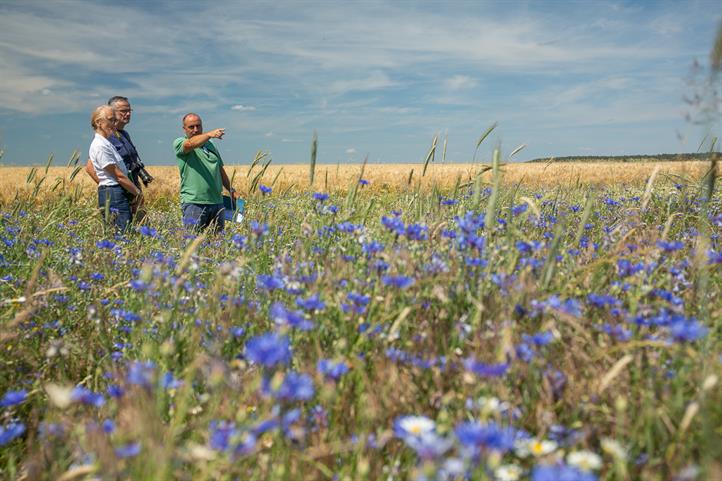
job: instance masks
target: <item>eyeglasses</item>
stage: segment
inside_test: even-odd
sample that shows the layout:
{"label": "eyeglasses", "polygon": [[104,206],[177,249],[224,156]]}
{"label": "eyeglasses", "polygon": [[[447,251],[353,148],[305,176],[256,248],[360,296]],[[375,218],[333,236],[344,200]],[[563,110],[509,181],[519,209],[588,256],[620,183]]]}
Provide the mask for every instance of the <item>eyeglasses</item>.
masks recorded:
{"label": "eyeglasses", "polygon": [[131,113],[134,110],[132,109],[123,109],[121,110],[116,110],[116,112],[123,114]]}

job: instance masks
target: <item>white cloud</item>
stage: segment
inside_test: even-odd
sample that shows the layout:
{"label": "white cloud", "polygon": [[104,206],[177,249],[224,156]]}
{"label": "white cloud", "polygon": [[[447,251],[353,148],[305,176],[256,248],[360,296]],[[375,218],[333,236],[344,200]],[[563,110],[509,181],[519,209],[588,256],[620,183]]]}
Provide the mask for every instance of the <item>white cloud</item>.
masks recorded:
{"label": "white cloud", "polygon": [[358,151],[354,148],[347,148],[345,152],[346,154],[351,155],[355,155],[357,152]]}
{"label": "white cloud", "polygon": [[453,77],[447,78],[444,82],[446,87],[452,90],[468,89],[477,86],[477,81],[468,76],[464,75],[454,75]]}
{"label": "white cloud", "polygon": [[239,104],[231,106],[231,110],[238,111],[255,111],[257,107]]}
{"label": "white cloud", "polygon": [[347,80],[334,81],[329,85],[329,89],[332,93],[339,94],[344,94],[353,91],[365,91],[381,89],[393,86],[395,83],[383,72],[376,71],[367,77]]}
{"label": "white cloud", "polygon": [[274,136],[273,132],[269,131],[270,132],[267,132],[263,135],[267,138],[270,138]]}

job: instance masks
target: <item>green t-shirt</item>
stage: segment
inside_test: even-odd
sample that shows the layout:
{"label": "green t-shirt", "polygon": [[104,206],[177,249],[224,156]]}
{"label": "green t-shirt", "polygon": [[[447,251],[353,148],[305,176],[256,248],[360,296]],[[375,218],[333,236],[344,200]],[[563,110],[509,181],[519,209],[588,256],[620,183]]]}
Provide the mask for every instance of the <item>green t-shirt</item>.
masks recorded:
{"label": "green t-shirt", "polygon": [[183,153],[183,143],[187,137],[180,137],[175,140],[173,145],[180,172],[180,185],[181,203],[210,204],[223,204],[221,169],[223,162],[214,144],[209,141],[202,146],[187,153]]}

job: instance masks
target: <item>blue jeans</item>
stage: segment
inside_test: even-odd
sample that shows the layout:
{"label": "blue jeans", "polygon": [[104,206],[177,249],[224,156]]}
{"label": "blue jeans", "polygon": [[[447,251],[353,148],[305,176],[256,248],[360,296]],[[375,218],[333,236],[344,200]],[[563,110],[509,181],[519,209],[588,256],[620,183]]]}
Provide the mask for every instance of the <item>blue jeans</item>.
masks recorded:
{"label": "blue jeans", "polygon": [[132,219],[132,215],[130,203],[130,195],[119,185],[112,186],[98,186],[98,206],[105,216],[105,210],[106,202],[109,202],[109,218],[106,219],[107,222],[112,222],[118,231],[124,231],[128,228]]}
{"label": "blue jeans", "polygon": [[194,230],[199,231],[204,229],[213,224],[214,232],[221,232],[224,228],[224,208],[223,204],[204,204],[182,203],[181,207],[183,215],[183,221],[184,225],[192,227]]}

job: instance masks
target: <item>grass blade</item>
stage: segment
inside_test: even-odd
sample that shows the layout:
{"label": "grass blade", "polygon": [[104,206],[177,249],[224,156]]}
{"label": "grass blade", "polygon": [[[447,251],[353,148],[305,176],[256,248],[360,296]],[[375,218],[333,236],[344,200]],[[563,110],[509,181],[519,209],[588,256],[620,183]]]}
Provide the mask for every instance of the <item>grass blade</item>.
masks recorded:
{"label": "grass blade", "polygon": [[428,165],[434,159],[438,137],[438,135],[436,135],[433,139],[431,147],[428,152],[424,162],[422,173],[422,177],[424,177],[426,173]]}
{"label": "grass blade", "polygon": [[317,145],[318,143],[317,132],[314,130],[312,139],[310,157],[309,185],[311,188],[314,183],[316,162],[317,154]]}
{"label": "grass blade", "polygon": [[474,151],[473,161],[475,161],[478,150],[481,144],[496,127],[498,123],[494,122],[480,137],[477,141],[476,144],[475,153]]}

